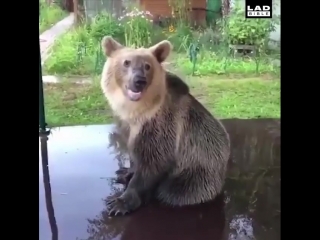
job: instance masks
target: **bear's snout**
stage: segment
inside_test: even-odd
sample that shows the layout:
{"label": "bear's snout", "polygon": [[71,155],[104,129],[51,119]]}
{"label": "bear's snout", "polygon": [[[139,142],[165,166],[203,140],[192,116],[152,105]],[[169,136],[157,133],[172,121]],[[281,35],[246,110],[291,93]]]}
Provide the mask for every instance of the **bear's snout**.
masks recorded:
{"label": "bear's snout", "polygon": [[147,81],[146,77],[142,76],[135,76],[133,79],[132,83],[131,90],[135,92],[142,92],[146,85],[147,85]]}

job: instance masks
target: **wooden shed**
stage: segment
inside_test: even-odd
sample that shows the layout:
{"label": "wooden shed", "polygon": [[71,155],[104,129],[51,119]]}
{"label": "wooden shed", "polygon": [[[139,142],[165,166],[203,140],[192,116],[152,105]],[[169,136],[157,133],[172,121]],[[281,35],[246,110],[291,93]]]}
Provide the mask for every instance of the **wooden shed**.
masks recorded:
{"label": "wooden shed", "polygon": [[[142,8],[146,11],[148,11],[154,16],[167,17],[171,17],[172,15],[172,9],[169,4],[169,0],[138,0],[138,2]],[[206,10],[207,0],[187,0],[185,1],[190,1],[190,7],[188,8],[189,16],[193,24],[202,25],[206,24]]]}

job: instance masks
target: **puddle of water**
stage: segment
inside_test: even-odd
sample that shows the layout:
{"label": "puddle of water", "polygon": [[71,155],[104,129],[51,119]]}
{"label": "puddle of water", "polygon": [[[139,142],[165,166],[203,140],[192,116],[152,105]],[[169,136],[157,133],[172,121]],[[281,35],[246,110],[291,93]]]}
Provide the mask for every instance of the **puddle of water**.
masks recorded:
{"label": "puddle of water", "polygon": [[[104,199],[111,194],[121,190],[121,185],[116,185],[111,182],[118,167],[128,164],[125,152],[113,133],[113,126],[100,125],[92,126],[63,127],[52,131],[48,141],[42,140],[39,146],[39,154],[42,160],[39,164],[39,240],[70,240],[74,239],[125,240],[175,240],[179,239],[188,240],[221,240],[276,240],[280,239],[280,121],[269,119],[249,120],[232,119],[223,121],[230,135],[232,146],[232,157],[229,163],[229,168],[223,194],[212,202],[196,206],[172,209],[167,207],[154,204],[141,208],[136,212],[125,217],[108,218]],[[46,167],[46,151],[48,151],[49,167]]]}

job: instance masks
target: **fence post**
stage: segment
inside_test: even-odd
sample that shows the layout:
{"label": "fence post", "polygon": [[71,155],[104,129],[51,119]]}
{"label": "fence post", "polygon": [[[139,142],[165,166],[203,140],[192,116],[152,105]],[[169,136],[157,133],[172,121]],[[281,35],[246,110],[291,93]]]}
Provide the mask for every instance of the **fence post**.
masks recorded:
{"label": "fence post", "polygon": [[[40,38],[39,41],[39,133],[45,134],[49,134],[50,131],[46,129],[47,123],[46,125],[45,115],[44,102],[43,89],[42,70],[41,59],[41,55]],[[39,19],[40,17],[40,8],[39,10]]]}

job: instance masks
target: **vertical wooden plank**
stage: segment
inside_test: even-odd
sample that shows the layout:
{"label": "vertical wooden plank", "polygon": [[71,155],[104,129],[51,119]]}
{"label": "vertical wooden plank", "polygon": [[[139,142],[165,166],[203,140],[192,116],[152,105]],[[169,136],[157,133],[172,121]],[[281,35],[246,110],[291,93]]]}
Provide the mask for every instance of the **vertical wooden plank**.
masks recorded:
{"label": "vertical wooden plank", "polygon": [[79,23],[79,12],[78,8],[79,4],[78,0],[73,0],[74,17],[74,24],[78,25]]}

